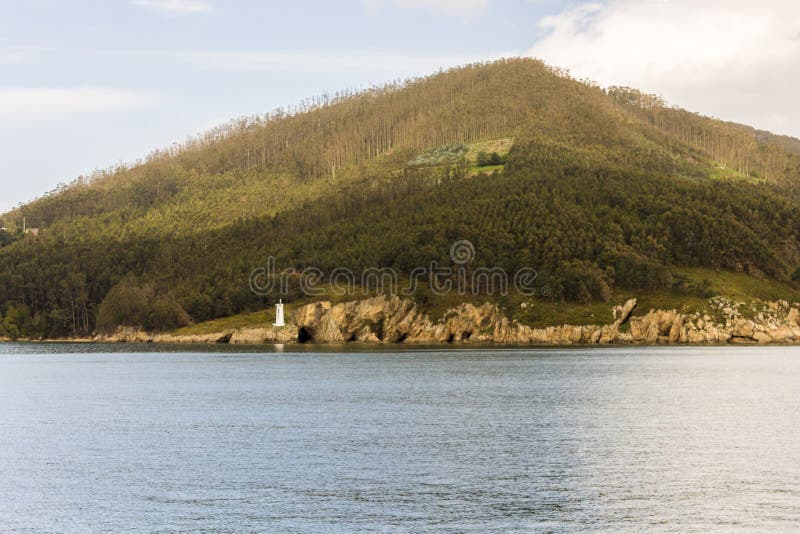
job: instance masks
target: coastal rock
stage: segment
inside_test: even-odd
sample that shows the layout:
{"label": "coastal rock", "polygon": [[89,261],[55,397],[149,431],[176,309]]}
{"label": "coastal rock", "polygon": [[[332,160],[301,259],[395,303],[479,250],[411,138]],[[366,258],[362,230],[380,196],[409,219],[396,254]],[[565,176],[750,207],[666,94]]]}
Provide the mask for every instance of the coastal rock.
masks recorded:
{"label": "coastal rock", "polygon": [[[717,319],[706,313],[682,313],[676,310],[650,310],[644,315],[634,316],[638,301],[631,299],[612,308],[614,322],[604,325],[564,325],[533,328],[505,316],[496,304],[486,303],[479,305],[464,303],[450,309],[438,320],[434,321],[412,301],[395,296],[381,296],[336,304],[324,301],[301,306],[294,310],[284,327],[265,326],[204,334],[181,335],[153,334],[130,328],[121,328],[111,336],[98,336],[95,341],[142,343],[256,344],[275,343],[412,343],[417,344],[472,343],[536,344],[551,345],[590,344],[696,344],[719,343],[755,344],[800,342],[800,311],[785,302],[755,302],[748,306],[721,298],[710,299],[709,304]],[[753,320],[742,317],[737,310],[746,308]]]}
{"label": "coastal rock", "polygon": [[614,306],[612,313],[615,320],[614,324],[617,329],[628,321],[637,305],[637,299],[633,298],[628,300],[623,306]]}
{"label": "coastal rock", "polygon": [[291,343],[297,340],[296,332],[294,329],[275,327],[267,328],[245,329],[233,332],[228,342],[231,344],[240,344],[249,345],[271,343]]}
{"label": "coastal rock", "polygon": [[800,311],[796,308],[790,308],[787,318],[787,323],[792,327],[796,327],[800,326],[799,322],[800,320]]}
{"label": "coastal rock", "polygon": [[[679,318],[676,310],[650,310],[646,315],[631,319],[630,324],[630,332],[634,340],[640,341],[646,343],[653,344],[658,342],[660,338],[670,339],[673,333],[677,341],[680,331],[680,327]],[[673,327],[677,329],[673,332]],[[677,326],[675,326],[677,320]]]}
{"label": "coastal rock", "polygon": [[795,331],[788,325],[777,328],[769,332],[769,335],[774,342],[779,343],[785,343],[790,342],[796,340]]}
{"label": "coastal rock", "polygon": [[770,343],[774,340],[768,333],[764,332],[754,332],[753,338],[757,343],[762,344]]}
{"label": "coastal rock", "polygon": [[756,327],[755,323],[751,320],[743,319],[735,321],[732,336],[738,338],[753,338],[755,333]]}
{"label": "coastal rock", "polygon": [[[377,297],[333,305],[329,302],[322,302],[306,305],[297,310],[294,323],[298,329],[298,337],[300,341],[324,343],[364,342],[425,342],[446,341],[449,334],[440,329],[434,329],[428,317],[418,312],[416,306],[412,301],[395,296],[391,297]],[[467,328],[463,326],[462,337]],[[458,328],[455,324],[452,329]]]}

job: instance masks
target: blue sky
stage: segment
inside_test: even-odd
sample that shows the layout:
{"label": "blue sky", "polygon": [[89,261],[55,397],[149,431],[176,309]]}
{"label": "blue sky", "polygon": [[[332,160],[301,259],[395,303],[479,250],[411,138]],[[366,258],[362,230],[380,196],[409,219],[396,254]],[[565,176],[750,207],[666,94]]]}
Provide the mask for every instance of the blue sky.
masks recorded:
{"label": "blue sky", "polygon": [[[688,0],[608,0],[601,2],[546,0],[355,0],[331,2],[312,1],[134,0],[0,0],[3,12],[0,27],[0,212],[92,170],[135,158],[234,117],[262,113],[315,94],[430,73],[442,67],[512,55],[533,55],[604,84],[628,84],[661,94],[683,107],[795,135],[800,134],[800,116],[792,115],[797,64],[800,14],[793,0],[708,2],[701,4]],[[716,36],[713,26],[722,19],[726,27]],[[730,39],[731,31],[738,31],[737,44]],[[754,81],[769,76],[770,84]]]}

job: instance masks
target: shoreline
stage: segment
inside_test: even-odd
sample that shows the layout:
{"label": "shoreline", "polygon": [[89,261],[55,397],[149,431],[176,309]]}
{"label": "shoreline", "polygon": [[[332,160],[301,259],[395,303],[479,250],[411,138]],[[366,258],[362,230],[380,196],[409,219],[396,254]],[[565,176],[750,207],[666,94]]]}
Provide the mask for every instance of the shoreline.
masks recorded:
{"label": "shoreline", "polygon": [[[205,341],[190,340],[182,336],[166,336],[162,334],[143,334],[146,339],[120,338],[80,338],[34,339],[25,338],[15,339],[0,339],[0,344],[69,345],[159,345],[204,346],[208,347],[219,346],[239,346],[243,347],[274,346],[309,347],[319,346],[324,347],[351,347],[422,348],[464,348],[468,347],[481,348],[571,348],[614,347],[732,347],[772,346],[800,347],[800,339],[781,341],[761,341],[753,340],[686,342],[611,341],[606,343],[572,342],[557,343],[472,341],[415,343],[401,342],[378,342],[362,341],[340,342],[316,342],[302,343],[295,341],[286,342],[274,341],[223,343],[209,340]],[[219,333],[223,338],[226,334]]]}
{"label": "shoreline", "polygon": [[[393,296],[371,298],[337,304],[321,301],[299,307],[283,328],[268,325],[198,334],[150,333],[132,328],[120,328],[114,334],[89,337],[36,340],[28,339],[11,340],[0,338],[1,342],[101,344],[108,343],[206,345],[344,345],[348,344],[398,346],[493,346],[584,347],[608,345],[621,346],[665,346],[800,345],[800,304],[790,305],[787,301],[764,302],[744,310],[743,305],[718,296],[709,300],[709,309],[702,313],[683,313],[676,310],[650,310],[643,315],[634,315],[638,302],[635,298],[612,308],[613,323],[602,325],[563,325],[535,328],[514,321],[505,316],[496,304],[486,303],[480,306],[464,303],[448,310],[440,321],[432,321],[428,315],[420,312],[413,301]],[[743,316],[743,310],[752,316]]]}
{"label": "shoreline", "polygon": [[91,339],[51,339],[47,340],[25,339],[10,340],[0,340],[0,346],[10,344],[41,345],[74,345],[95,346],[132,345],[137,346],[226,347],[255,348],[259,347],[324,348],[351,348],[355,350],[365,350],[371,348],[391,350],[395,349],[408,351],[434,349],[438,350],[457,349],[544,349],[641,348],[692,348],[715,347],[723,348],[772,347],[800,347],[800,341],[780,342],[749,343],[727,342],[679,343],[657,343],[639,342],[629,343],[613,342],[604,344],[576,343],[553,344],[547,343],[495,343],[491,342],[427,343],[412,344],[408,343],[381,343],[359,342],[337,343],[281,343],[277,342],[222,344],[210,342],[206,343],[179,341],[114,341]]}

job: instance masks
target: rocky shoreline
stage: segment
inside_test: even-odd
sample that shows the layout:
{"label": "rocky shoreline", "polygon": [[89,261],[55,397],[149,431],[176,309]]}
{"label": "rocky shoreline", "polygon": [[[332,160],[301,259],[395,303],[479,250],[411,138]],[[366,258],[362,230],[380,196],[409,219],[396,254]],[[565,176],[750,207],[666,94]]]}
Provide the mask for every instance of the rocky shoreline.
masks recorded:
{"label": "rocky shoreline", "polygon": [[426,314],[421,312],[413,301],[394,296],[373,298],[337,304],[324,301],[306,305],[296,309],[284,327],[269,326],[195,335],[152,334],[131,329],[122,329],[113,335],[94,337],[95,342],[134,343],[232,344],[352,343],[454,344],[477,343],[555,345],[662,344],[800,344],[800,304],[790,305],[787,301],[763,302],[748,305],[723,298],[712,298],[705,313],[682,313],[676,310],[652,310],[636,316],[637,300],[633,299],[613,308],[614,323],[602,325],[568,325],[534,328],[516,322],[503,315],[496,305],[488,303],[478,306],[465,303],[449,310],[440,320],[434,321]]}

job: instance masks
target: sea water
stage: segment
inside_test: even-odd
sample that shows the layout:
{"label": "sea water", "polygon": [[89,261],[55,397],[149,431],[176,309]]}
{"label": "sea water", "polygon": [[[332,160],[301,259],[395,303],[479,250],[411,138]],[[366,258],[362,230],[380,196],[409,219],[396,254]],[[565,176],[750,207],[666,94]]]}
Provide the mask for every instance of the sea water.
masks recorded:
{"label": "sea water", "polygon": [[0,531],[265,531],[288,532],[353,531],[455,531],[459,532],[578,531],[790,530],[800,528],[800,348],[628,348],[572,349],[431,348],[305,347],[301,351],[247,348],[236,351],[163,346],[0,344]]}

